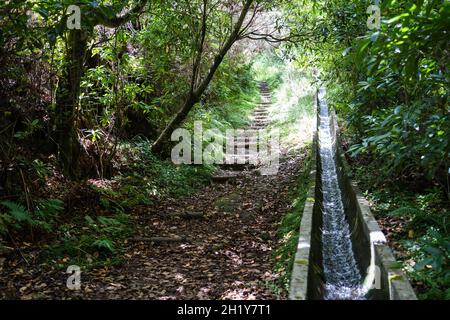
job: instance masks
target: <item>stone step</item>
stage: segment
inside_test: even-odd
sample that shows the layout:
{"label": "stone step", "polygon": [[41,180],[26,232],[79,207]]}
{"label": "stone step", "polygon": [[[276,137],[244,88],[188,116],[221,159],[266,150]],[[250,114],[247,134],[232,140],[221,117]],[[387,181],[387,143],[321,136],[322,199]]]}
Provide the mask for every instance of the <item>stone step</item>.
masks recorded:
{"label": "stone step", "polygon": [[258,152],[255,152],[248,149],[245,149],[246,153],[244,154],[226,154],[224,158],[225,162],[228,159],[254,159],[259,157]]}
{"label": "stone step", "polygon": [[254,125],[250,126],[246,129],[253,130],[262,130],[268,127],[266,126],[268,125],[263,125],[253,126]]}
{"label": "stone step", "polygon": [[[258,142],[254,140],[250,141],[249,140],[239,139],[234,141],[234,147],[235,149],[239,147],[245,146],[246,148],[250,148],[250,144],[252,146],[254,146],[258,144]],[[227,145],[231,148],[231,143]],[[224,147],[224,150],[226,150],[226,147]]]}
{"label": "stone step", "polygon": [[[255,139],[250,140],[248,139],[243,139],[245,138],[239,139],[239,138],[234,140],[234,145],[235,147],[239,145],[253,145],[257,144],[257,140]],[[229,144],[230,146],[232,145],[230,144]],[[230,143],[232,142],[231,140]]]}
{"label": "stone step", "polygon": [[225,155],[224,160],[226,163],[227,159],[239,158],[241,159],[243,158],[247,159],[252,158],[258,158],[258,152],[250,149],[240,149],[246,152],[245,154],[238,154],[234,153],[228,154]]}
{"label": "stone step", "polygon": [[259,124],[257,123],[253,123],[249,125],[245,128],[248,130],[252,130],[256,131],[266,128],[270,123]]}
{"label": "stone step", "polygon": [[251,155],[245,154],[247,155],[226,155],[225,160],[225,164],[230,165],[239,165],[254,164],[258,163],[258,156],[256,155]]}
{"label": "stone step", "polygon": [[[250,141],[250,132],[246,132],[249,134],[247,136],[243,135],[241,136],[237,136],[233,138],[228,140],[227,138],[226,141],[232,141],[234,140],[235,142],[244,141]],[[255,134],[257,134],[256,130],[254,133]],[[244,129],[246,130],[249,128]]]}
{"label": "stone step", "polygon": [[252,123],[254,124],[250,124],[247,128],[247,129],[252,130],[257,130],[266,128],[269,124],[270,123]]}
{"label": "stone step", "polygon": [[251,121],[251,125],[256,124],[254,125],[261,124],[266,125],[270,123],[271,121],[267,118],[263,119],[259,118],[260,119],[254,119]]}
{"label": "stone step", "polygon": [[267,116],[262,116],[258,117],[255,117],[250,119],[250,122],[247,123],[250,124],[254,122],[259,122],[257,121],[264,122],[269,121],[269,117]]}
{"label": "stone step", "polygon": [[249,126],[256,125],[264,125],[266,126],[270,124],[271,122],[270,120],[266,119],[267,120],[258,119],[253,121],[248,124]]}
{"label": "stone step", "polygon": [[223,183],[235,181],[238,178],[244,177],[245,175],[243,172],[239,171],[219,171],[212,175],[211,178],[212,182],[219,183]]}
{"label": "stone step", "polygon": [[254,119],[253,117],[249,123],[250,124],[257,123],[261,123],[266,124],[270,123],[270,121],[268,117],[257,117],[257,118],[255,117]]}
{"label": "stone step", "polygon": [[259,144],[257,143],[251,143],[247,142],[243,143],[242,142],[235,144],[236,149],[237,148],[241,148],[250,149],[251,147],[255,149],[257,148]]}

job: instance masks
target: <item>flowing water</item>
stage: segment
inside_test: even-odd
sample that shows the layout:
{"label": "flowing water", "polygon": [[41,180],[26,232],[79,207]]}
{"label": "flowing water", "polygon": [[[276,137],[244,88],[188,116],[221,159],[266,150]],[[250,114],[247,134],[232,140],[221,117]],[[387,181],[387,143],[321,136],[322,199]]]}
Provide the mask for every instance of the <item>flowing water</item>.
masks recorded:
{"label": "flowing water", "polygon": [[361,284],[362,279],[354,256],[350,234],[349,226],[345,216],[338,179],[334,154],[333,149],[333,137],[331,133],[330,120],[324,89],[320,89],[319,94],[320,120],[319,135],[321,164],[322,168],[323,216],[322,236],[323,258],[323,265],[325,280],[325,291],[324,298],[328,300],[349,299],[355,300],[360,299],[364,299],[364,293]]}

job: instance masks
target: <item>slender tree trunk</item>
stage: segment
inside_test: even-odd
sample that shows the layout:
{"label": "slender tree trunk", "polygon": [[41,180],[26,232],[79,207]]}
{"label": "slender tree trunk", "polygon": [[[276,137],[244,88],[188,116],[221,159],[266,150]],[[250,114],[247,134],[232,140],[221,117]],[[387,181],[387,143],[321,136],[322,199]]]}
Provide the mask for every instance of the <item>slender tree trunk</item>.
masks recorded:
{"label": "slender tree trunk", "polygon": [[70,30],[67,42],[67,61],[58,88],[56,99],[57,110],[56,129],[56,139],[59,149],[59,158],[65,175],[70,178],[76,178],[78,175],[78,159],[80,152],[80,147],[75,126],[75,113],[79,100],[81,78],[83,75],[83,67],[85,55],[87,48],[87,36],[82,30]]}
{"label": "slender tree trunk", "polygon": [[[205,77],[196,88],[192,87],[188,96],[179,112],[175,116],[169,123],[159,136],[152,146],[152,151],[161,154],[169,143],[170,136],[175,129],[184,121],[194,105],[198,102],[200,98],[208,86],[227,53],[235,42],[239,39],[240,31],[246,16],[254,0],[247,0],[242,9],[239,18],[226,42],[215,57],[213,63]],[[197,61],[194,65],[193,77],[195,77],[192,83],[195,83],[195,79],[198,75],[195,71],[199,66],[201,59],[197,57]],[[202,42],[205,36],[204,32],[206,28],[206,20],[203,20],[202,27]],[[201,56],[202,48],[198,48],[200,54]]]}
{"label": "slender tree trunk", "polygon": [[188,114],[193,107],[199,100],[199,98],[195,96],[191,93],[189,97],[185,101],[181,109],[169,123],[162,132],[152,146],[152,151],[156,153],[161,154],[164,150],[168,143],[171,135],[174,130],[185,120]]}

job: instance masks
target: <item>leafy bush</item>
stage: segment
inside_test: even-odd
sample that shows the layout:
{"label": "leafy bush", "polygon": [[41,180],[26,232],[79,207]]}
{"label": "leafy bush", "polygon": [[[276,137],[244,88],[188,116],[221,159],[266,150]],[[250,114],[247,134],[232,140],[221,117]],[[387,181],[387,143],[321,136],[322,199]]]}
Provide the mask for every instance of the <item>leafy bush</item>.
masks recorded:
{"label": "leafy bush", "polygon": [[353,146],[350,150],[353,156],[361,152],[370,151],[385,169],[383,176],[394,174],[422,173],[430,178],[448,175],[450,148],[450,117],[448,112],[449,78],[445,66],[448,62],[448,37],[450,6],[447,1],[433,1],[409,3],[405,1],[383,3],[385,15],[393,17],[382,24],[381,30],[368,33],[354,42],[346,61],[347,65],[356,61],[359,80],[356,92],[347,112],[348,121],[355,129],[362,142]]}
{"label": "leafy bush", "polygon": [[8,201],[1,201],[0,205],[7,209],[7,213],[0,213],[0,233],[3,234],[7,233],[10,229],[21,230],[28,226],[47,232],[52,231],[59,213],[64,209],[64,204],[61,200],[55,199],[44,199],[37,202],[34,210],[30,211],[21,204],[19,203]]}
{"label": "leafy bush", "polygon": [[252,66],[252,70],[255,75],[255,79],[258,81],[263,81],[268,83],[269,87],[273,90],[277,88],[282,82],[282,77],[284,70],[285,65],[282,59],[272,52],[259,55],[255,58]]}
{"label": "leafy bush", "polygon": [[423,283],[428,289],[424,292],[420,293],[421,298],[428,299],[450,299],[450,236],[444,236],[437,228],[429,228],[426,234],[416,241],[404,241],[405,245],[412,255],[412,259],[416,262],[413,266],[408,268],[410,277],[417,282]]}
{"label": "leafy bush", "polygon": [[179,165],[175,166],[170,160],[162,160],[156,156],[151,151],[151,143],[143,137],[136,137],[127,146],[130,156],[129,162],[133,164],[118,178],[121,185],[121,190],[119,193],[125,194],[129,197],[150,199],[166,196],[176,197],[189,195],[196,188],[203,185],[209,181],[209,175],[213,168],[205,165],[200,166],[192,165]]}
{"label": "leafy bush", "polygon": [[252,71],[251,66],[243,55],[237,55],[225,59],[219,68],[209,88],[207,89],[201,102],[194,107],[185,125],[186,129],[193,130],[193,121],[202,121],[203,129],[217,128],[224,133],[226,129],[233,128],[243,128],[247,123],[248,117],[253,109],[259,98],[259,91]]}
{"label": "leafy bush", "polygon": [[361,186],[368,189],[365,193],[377,218],[382,220],[386,219],[383,224],[389,223],[391,218],[399,219],[402,223],[388,233],[391,243],[398,242],[402,245],[397,248],[398,257],[406,271],[421,299],[446,299],[450,298],[448,290],[449,282],[448,264],[449,254],[449,232],[450,228],[448,207],[441,188],[433,188],[417,193],[410,191],[404,186],[398,184],[377,186],[374,182],[375,178],[374,165],[369,166],[361,166],[355,175]]}
{"label": "leafy bush", "polygon": [[131,228],[128,216],[122,212],[111,216],[103,216],[93,217],[86,215],[83,220],[74,225],[62,225],[61,230],[65,236],[58,240],[43,251],[41,257],[45,260],[55,261],[59,267],[64,267],[71,264],[75,264],[90,267],[94,267],[100,265],[116,264],[122,262],[119,254],[123,252],[123,244],[126,238],[130,236],[131,232]]}

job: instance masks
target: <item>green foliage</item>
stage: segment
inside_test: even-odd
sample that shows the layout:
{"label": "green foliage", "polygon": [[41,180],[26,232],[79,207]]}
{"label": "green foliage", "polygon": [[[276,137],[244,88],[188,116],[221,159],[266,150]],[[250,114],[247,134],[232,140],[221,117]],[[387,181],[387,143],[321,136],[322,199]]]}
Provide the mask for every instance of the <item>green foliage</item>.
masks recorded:
{"label": "green foliage", "polygon": [[111,252],[114,252],[114,246],[111,240],[107,239],[100,239],[95,241],[91,244],[95,247],[96,247],[101,250],[105,249]]}
{"label": "green foliage", "polygon": [[34,208],[31,212],[21,204],[19,203],[8,201],[1,201],[0,205],[7,209],[7,213],[0,213],[0,233],[4,234],[11,230],[23,230],[25,227],[30,226],[39,230],[49,232],[53,230],[57,218],[64,208],[64,204],[61,200],[55,199],[42,199],[37,202]]}
{"label": "green foliage", "polygon": [[31,224],[43,229],[48,232],[52,231],[59,215],[64,209],[64,204],[61,200],[57,199],[44,199],[37,202],[36,207],[32,215]]}
{"label": "green foliage", "polygon": [[313,127],[315,124],[315,101],[314,103],[315,91],[314,87],[311,83],[311,79],[308,71],[298,69],[294,62],[283,61],[282,68],[283,74],[279,80],[279,84],[273,89],[272,96],[273,103],[269,109],[270,117],[272,124],[268,125],[271,130],[275,129],[279,131],[281,143],[289,149],[287,150],[297,149],[302,147],[304,142],[312,138]]}
{"label": "green foliage", "polygon": [[32,120],[28,117],[25,124],[26,128],[24,131],[20,131],[16,133],[15,133],[14,137],[20,140],[25,140],[31,137],[34,133],[40,129],[42,129],[42,125],[39,121],[39,119],[36,119]]}
{"label": "green foliage", "polygon": [[420,299],[446,299],[450,298],[448,290],[450,275],[448,271],[449,247],[450,213],[441,188],[432,188],[419,193],[412,192],[402,185],[379,186],[374,181],[376,167],[372,166],[361,166],[356,172],[356,177],[362,187],[367,188],[365,195],[370,201],[372,209],[378,219],[391,218],[400,219],[403,223],[402,229],[388,235],[391,240],[399,241],[405,249],[400,257],[403,267],[406,271],[409,278],[414,281]]}
{"label": "green foliage", "polygon": [[29,18],[28,13],[33,7],[35,1],[29,0],[25,0],[21,1],[3,1],[0,4],[0,48],[5,51],[16,52],[20,54],[27,54],[37,48],[42,48],[44,43],[43,38],[43,34],[41,30],[32,29],[28,27],[28,22]]}
{"label": "green foliage", "polygon": [[31,219],[28,210],[22,205],[14,202],[8,201],[2,201],[0,204],[9,210],[5,213],[1,213],[0,218],[0,230],[2,234],[6,234],[11,228],[20,228],[24,222],[30,222]]}
{"label": "green foliage", "polygon": [[426,234],[415,241],[404,241],[404,245],[411,253],[412,258],[415,262],[414,266],[407,269],[411,278],[418,282],[422,282],[428,287],[426,291],[420,294],[421,299],[450,299],[450,237],[443,235],[437,228],[429,228]]}
{"label": "green foliage", "polygon": [[409,230],[414,230],[420,234],[424,233],[428,227],[433,227],[441,229],[447,234],[450,230],[450,224],[446,200],[441,189],[437,188],[429,189],[419,193],[409,191],[403,186],[382,186],[384,187],[375,186],[374,178],[367,180],[361,179],[369,173],[375,176],[369,167],[364,167],[356,173],[356,177],[364,187],[370,189],[370,191],[366,191],[365,196],[369,198],[373,204],[373,208],[377,214],[381,217],[387,216],[392,217],[398,217],[405,220],[406,226]]}
{"label": "green foliage", "polygon": [[250,64],[246,62],[244,55],[236,55],[232,57],[224,59],[208,89],[207,89],[201,102],[194,107],[184,126],[193,133],[193,121],[202,121],[203,130],[207,130],[211,128],[218,128],[224,135],[227,128],[242,128],[247,124],[247,120],[256,103],[259,96],[259,91]]}
{"label": "green foliage", "polygon": [[129,143],[123,146],[129,153],[129,157],[127,161],[131,164],[118,179],[120,186],[118,193],[126,199],[120,204],[126,207],[131,207],[140,204],[149,204],[148,200],[164,197],[174,197],[187,196],[197,188],[209,182],[209,175],[213,168],[208,166],[182,165],[176,166],[169,160],[162,160],[151,153],[151,143],[147,140],[141,137],[136,137]]}
{"label": "green foliage", "polygon": [[36,160],[33,160],[32,165],[38,176],[38,177],[42,179],[48,176],[49,172],[49,168],[47,164],[46,164],[42,161],[38,159],[34,159]]}
{"label": "green foliage", "polygon": [[357,79],[357,84],[351,88],[356,92],[350,95],[351,99],[348,108],[343,110],[361,142],[349,150],[354,157],[361,152],[371,152],[380,164],[385,163],[384,177],[391,174],[423,173],[430,178],[442,176],[448,173],[450,144],[450,121],[448,110],[449,79],[447,70],[448,58],[447,51],[450,7],[447,1],[417,1],[410,3],[400,1],[383,3],[383,15],[394,17],[382,24],[381,30],[367,33],[353,42],[347,55],[338,69],[344,69],[356,62],[357,68],[352,70],[351,79]]}
{"label": "green foliage", "polygon": [[255,58],[253,62],[252,69],[254,76],[257,81],[263,81],[268,83],[269,87],[273,90],[278,88],[282,81],[282,76],[284,73],[285,64],[281,58],[272,52],[268,52],[259,55]]}
{"label": "green foliage", "polygon": [[276,281],[276,283],[271,287],[277,291],[288,292],[290,283],[293,266],[297,249],[299,234],[300,224],[308,190],[310,186],[309,176],[312,163],[311,152],[311,145],[301,150],[307,154],[303,164],[303,168],[301,173],[298,177],[296,187],[291,191],[292,203],[288,211],[282,221],[279,227],[277,236],[278,240],[278,244],[273,253],[274,265],[274,270],[281,275]]}
{"label": "green foliage", "polygon": [[61,225],[60,230],[64,236],[57,240],[41,253],[42,260],[56,262],[58,266],[62,268],[72,264],[76,264],[82,266],[91,267],[118,264],[122,261],[120,255],[123,251],[123,246],[124,242],[131,234],[131,228],[128,216],[123,213],[117,213],[110,216],[104,216],[92,217],[89,215],[84,216],[84,219],[78,222],[74,225]]}

